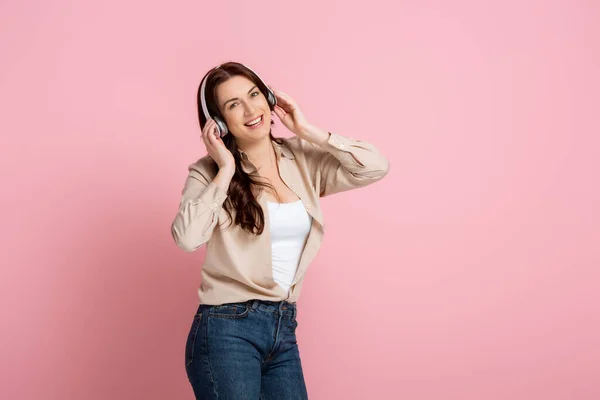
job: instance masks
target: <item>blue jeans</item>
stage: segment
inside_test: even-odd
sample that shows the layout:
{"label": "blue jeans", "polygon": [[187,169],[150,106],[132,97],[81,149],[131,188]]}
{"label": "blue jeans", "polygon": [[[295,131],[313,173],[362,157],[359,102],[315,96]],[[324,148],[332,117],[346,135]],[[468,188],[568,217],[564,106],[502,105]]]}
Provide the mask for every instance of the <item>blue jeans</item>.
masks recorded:
{"label": "blue jeans", "polygon": [[200,304],[192,322],[185,348],[185,363],[187,375],[197,399],[246,400],[285,400],[308,399],[295,332],[297,325],[296,317],[297,313],[296,304],[284,301],[276,302],[260,300],[250,300],[245,302],[216,305]]}

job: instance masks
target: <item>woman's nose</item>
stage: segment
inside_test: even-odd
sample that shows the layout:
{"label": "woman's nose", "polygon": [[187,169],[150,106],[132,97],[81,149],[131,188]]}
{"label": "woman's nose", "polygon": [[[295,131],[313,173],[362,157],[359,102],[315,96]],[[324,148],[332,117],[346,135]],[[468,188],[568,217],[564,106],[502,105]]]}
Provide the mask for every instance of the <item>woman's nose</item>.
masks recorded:
{"label": "woman's nose", "polygon": [[247,103],[245,108],[246,110],[246,114],[252,116],[254,114],[255,106],[250,103]]}

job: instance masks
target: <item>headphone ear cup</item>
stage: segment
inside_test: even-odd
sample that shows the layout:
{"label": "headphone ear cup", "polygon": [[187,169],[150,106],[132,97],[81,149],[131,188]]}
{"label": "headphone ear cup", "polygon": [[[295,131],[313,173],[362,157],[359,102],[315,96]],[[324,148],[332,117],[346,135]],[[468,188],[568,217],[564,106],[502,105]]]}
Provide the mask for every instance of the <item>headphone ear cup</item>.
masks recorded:
{"label": "headphone ear cup", "polygon": [[218,128],[220,133],[220,137],[221,137],[225,136],[228,132],[228,130],[227,126],[224,121],[223,121],[218,117],[213,117],[213,119],[215,122]]}
{"label": "headphone ear cup", "polygon": [[267,97],[267,101],[271,109],[273,109],[277,103],[276,97],[273,92],[269,89],[268,88]]}

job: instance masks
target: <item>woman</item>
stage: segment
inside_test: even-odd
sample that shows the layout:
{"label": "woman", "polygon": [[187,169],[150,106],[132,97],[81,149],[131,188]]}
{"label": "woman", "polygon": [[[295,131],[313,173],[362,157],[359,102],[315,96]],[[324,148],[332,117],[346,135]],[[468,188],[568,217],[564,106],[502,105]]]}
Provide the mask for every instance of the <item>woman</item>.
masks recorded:
{"label": "woman", "polygon": [[[185,352],[186,370],[197,399],[308,399],[295,332],[298,300],[306,270],[319,249],[324,233],[324,224],[319,201],[320,197],[366,186],[383,178],[389,170],[389,162],[372,144],[323,130],[309,123],[296,103],[291,97],[265,84],[254,71],[240,63],[228,62],[210,70],[203,79],[198,92],[198,109],[202,138],[208,154],[189,166],[179,209],[170,229],[177,246],[191,252],[206,244],[206,257],[201,271],[200,302],[188,335]],[[272,111],[293,134],[293,138],[276,138],[271,134]]]}

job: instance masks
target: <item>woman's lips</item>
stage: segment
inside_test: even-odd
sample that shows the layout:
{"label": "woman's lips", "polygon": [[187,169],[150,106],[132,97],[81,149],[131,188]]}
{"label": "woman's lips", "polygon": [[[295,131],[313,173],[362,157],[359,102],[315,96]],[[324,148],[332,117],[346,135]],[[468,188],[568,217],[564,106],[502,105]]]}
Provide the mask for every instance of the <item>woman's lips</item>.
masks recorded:
{"label": "woman's lips", "polygon": [[250,129],[254,129],[259,127],[263,125],[264,123],[264,115],[261,115],[261,120],[258,124],[250,126],[246,125],[245,126]]}

